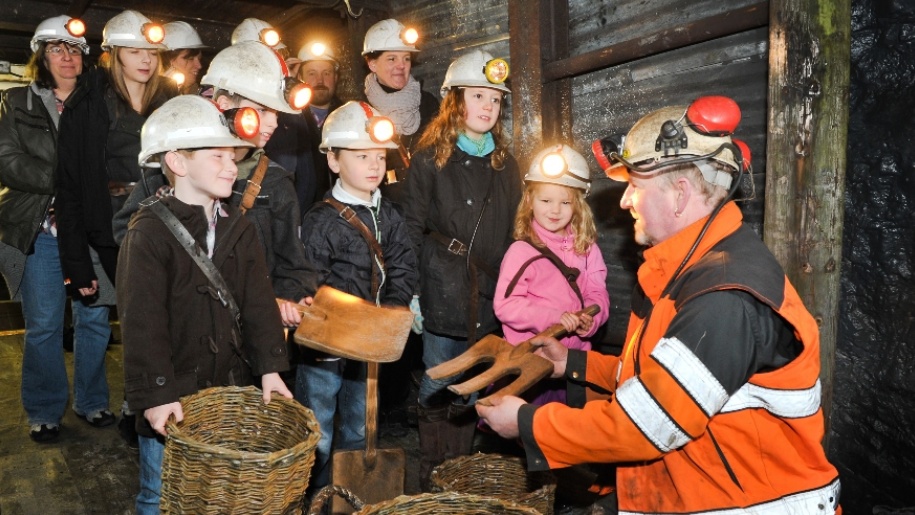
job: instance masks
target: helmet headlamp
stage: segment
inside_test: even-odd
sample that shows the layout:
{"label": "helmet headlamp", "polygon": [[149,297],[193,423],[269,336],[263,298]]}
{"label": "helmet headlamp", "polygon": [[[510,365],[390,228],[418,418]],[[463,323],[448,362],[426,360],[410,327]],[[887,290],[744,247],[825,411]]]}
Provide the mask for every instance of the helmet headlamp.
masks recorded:
{"label": "helmet headlamp", "polygon": [[548,178],[557,178],[559,177],[568,170],[568,165],[562,155],[557,152],[550,152],[544,156],[540,163],[541,169],[541,173]]}
{"label": "helmet headlamp", "polygon": [[66,23],[65,27],[69,34],[77,38],[85,36],[86,28],[85,23],[81,20],[77,18],[72,18]]}
{"label": "helmet headlamp", "polygon": [[411,28],[405,28],[401,31],[400,38],[405,44],[410,45],[414,45],[418,41],[419,35],[418,31],[414,28],[410,27]]}
{"label": "helmet headlamp", "polygon": [[284,97],[289,105],[296,110],[304,109],[310,102],[312,95],[312,89],[306,84],[293,77],[284,77]]}
{"label": "helmet headlamp", "polygon": [[395,133],[395,127],[393,121],[387,117],[375,115],[369,105],[364,102],[360,102],[366,116],[366,131],[372,141],[379,144],[383,144],[391,141]]}
{"label": "helmet headlamp", "polygon": [[271,47],[276,47],[280,42],[280,34],[274,29],[269,27],[261,30],[259,34],[260,41],[265,44]]}
{"label": "helmet headlamp", "polygon": [[152,44],[160,44],[164,41],[165,33],[164,26],[154,23],[149,22],[142,25],[141,32],[147,41]]}
{"label": "helmet headlamp", "polygon": [[310,51],[314,57],[320,57],[324,55],[327,50],[326,45],[320,42],[316,42],[311,45]]}
{"label": "helmet headlamp", "polygon": [[505,59],[497,58],[488,61],[484,66],[483,73],[488,81],[493,84],[503,84],[508,79],[510,72],[510,67]]}
{"label": "helmet headlamp", "polygon": [[223,113],[233,134],[243,139],[249,139],[254,137],[258,132],[260,121],[256,109],[249,107],[242,107],[240,108],[228,109]]}

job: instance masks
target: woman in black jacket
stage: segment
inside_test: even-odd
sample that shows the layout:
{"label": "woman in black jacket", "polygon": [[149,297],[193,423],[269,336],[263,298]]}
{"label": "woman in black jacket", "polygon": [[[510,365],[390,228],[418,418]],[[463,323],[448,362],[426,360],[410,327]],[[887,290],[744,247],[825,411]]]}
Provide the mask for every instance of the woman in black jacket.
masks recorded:
{"label": "woman in black jacket", "polygon": [[[52,208],[59,119],[83,69],[83,57],[89,46],[74,25],[81,21],[59,15],[41,22],[31,43],[33,54],[27,66],[27,75],[33,79],[30,85],[6,90],[0,105],[0,256],[12,297],[20,293],[26,330],[22,369],[22,399],[30,427],[30,437],[36,442],[48,442],[57,438],[70,394],[64,358],[63,339],[66,292],[57,243],[57,219]],[[113,290],[108,290],[107,299],[95,297],[94,302],[72,302],[75,335],[74,412],[91,424],[98,427],[112,424],[115,416],[108,410],[109,392],[105,372],[105,353],[110,333],[108,304],[113,303]],[[97,256],[89,255],[88,264],[91,269],[94,260],[98,264]]]}
{"label": "woman in black jacket", "polygon": [[[501,120],[503,95],[510,91],[503,84],[490,82],[483,73],[484,66],[494,58],[485,52],[475,51],[458,58],[449,68],[442,89],[445,96],[440,112],[424,133],[408,174],[406,185],[409,202],[404,206],[410,235],[420,262],[420,297],[412,307],[417,313],[421,304],[423,320],[423,363],[427,369],[456,357],[480,337],[500,329],[493,311],[492,301],[501,260],[510,243],[514,214],[521,197],[521,183],[518,165],[508,151]],[[424,374],[419,391],[419,425],[422,456],[420,478],[425,482],[432,467],[447,458],[470,453],[476,417],[471,406],[447,392],[448,380],[433,380]]]}

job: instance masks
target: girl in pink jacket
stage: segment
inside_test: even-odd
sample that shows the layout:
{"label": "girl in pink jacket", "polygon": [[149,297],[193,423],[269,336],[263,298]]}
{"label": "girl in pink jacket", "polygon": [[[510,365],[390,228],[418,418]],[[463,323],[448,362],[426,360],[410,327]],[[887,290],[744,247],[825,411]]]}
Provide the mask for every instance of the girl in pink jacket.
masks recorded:
{"label": "girl in pink jacket", "polygon": [[[608,318],[609,300],[605,282],[607,270],[600,251],[596,244],[596,229],[591,210],[585,200],[590,188],[590,174],[586,161],[582,155],[565,145],[554,145],[538,153],[524,179],[526,187],[516,215],[513,236],[517,241],[510,246],[502,261],[494,302],[495,313],[502,323],[505,338],[515,345],[559,322],[563,324],[570,334],[560,341],[570,349],[591,350],[590,338]],[[546,379],[526,394],[530,402],[539,405],[554,401],[565,402],[565,388]],[[600,312],[593,317],[574,313],[592,304],[600,306]]]}

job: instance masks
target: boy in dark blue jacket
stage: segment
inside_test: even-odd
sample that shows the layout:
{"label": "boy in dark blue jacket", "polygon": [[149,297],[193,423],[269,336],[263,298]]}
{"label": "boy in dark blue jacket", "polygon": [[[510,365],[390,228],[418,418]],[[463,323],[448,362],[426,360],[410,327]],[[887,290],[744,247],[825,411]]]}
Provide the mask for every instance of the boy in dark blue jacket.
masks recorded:
{"label": "boy in dark blue jacket", "polygon": [[[304,215],[302,236],[308,259],[317,268],[318,282],[371,301],[379,305],[408,306],[418,278],[416,258],[406,230],[405,220],[398,205],[382,197],[378,189],[386,170],[386,148],[398,148],[390,139],[378,135],[378,129],[388,128],[393,135],[393,124],[364,102],[349,102],[328,116],[322,131],[321,151],[326,152],[329,166],[339,177],[331,192]],[[323,431],[317,447],[315,467],[311,476],[311,492],[328,484],[330,454],[333,446],[339,449],[356,449],[365,447],[366,364],[306,349],[305,363],[298,366],[295,397],[313,411]],[[339,440],[333,445],[333,422],[339,404]]]}

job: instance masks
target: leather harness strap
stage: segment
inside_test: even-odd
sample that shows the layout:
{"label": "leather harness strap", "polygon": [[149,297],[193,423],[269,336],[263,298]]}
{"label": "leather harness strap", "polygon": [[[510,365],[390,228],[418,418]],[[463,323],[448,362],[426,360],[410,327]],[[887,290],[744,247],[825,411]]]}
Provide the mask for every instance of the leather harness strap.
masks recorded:
{"label": "leather harness strap", "polygon": [[324,198],[324,202],[332,206],[338,211],[339,215],[358,231],[368,245],[374,261],[378,266],[372,266],[372,285],[371,287],[372,295],[377,301],[381,284],[378,276],[380,271],[384,271],[385,267],[382,248],[369,228],[365,225],[352,208],[331,197]]}
{"label": "leather harness strap", "polygon": [[508,297],[514,289],[525,271],[532,263],[540,259],[548,259],[560,271],[579,300],[583,310],[584,306],[584,301],[583,296],[577,283],[577,279],[581,272],[578,268],[567,266],[552,250],[545,246],[538,246],[527,240],[523,240],[537,250],[540,254],[529,259],[523,263],[510,282],[504,294],[504,299]]}
{"label": "leather harness strap", "polygon": [[269,159],[265,154],[260,157],[257,165],[253,173],[249,178],[240,203],[239,210],[243,214],[253,206],[260,191],[262,182],[269,164]]}

